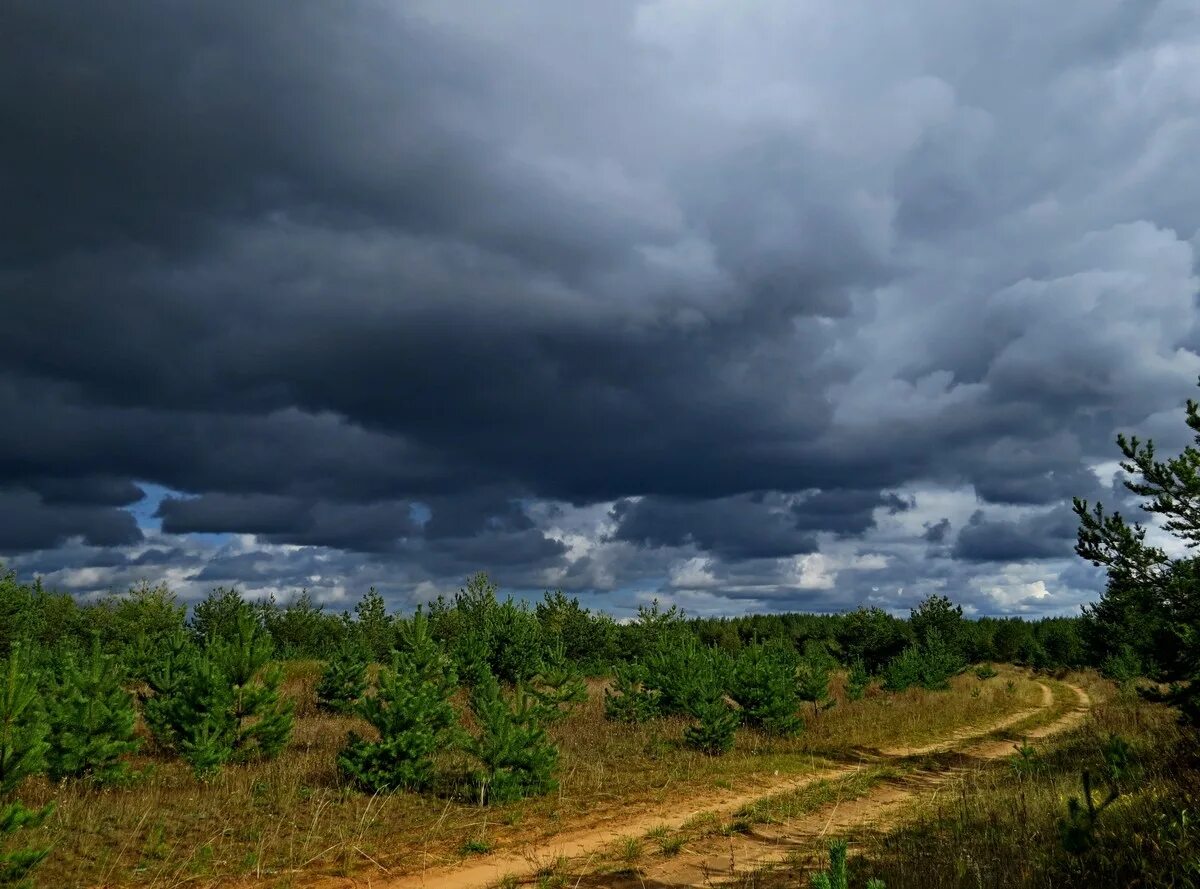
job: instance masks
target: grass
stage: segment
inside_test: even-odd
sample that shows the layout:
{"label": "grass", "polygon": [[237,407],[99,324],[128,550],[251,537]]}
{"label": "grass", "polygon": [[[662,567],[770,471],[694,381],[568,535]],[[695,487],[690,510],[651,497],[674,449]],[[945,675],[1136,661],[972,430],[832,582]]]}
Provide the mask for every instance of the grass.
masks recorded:
{"label": "grass", "polygon": [[[984,723],[1038,703],[1041,689],[1023,674],[1001,667],[1001,678],[981,682],[970,674],[956,678],[951,692],[935,693],[913,690],[892,697],[873,692],[857,703],[840,699],[837,707],[808,718],[808,729],[795,739],[778,739],[750,730],[739,730],[736,749],[725,757],[709,757],[686,748],[680,741],[686,719],[665,719],[634,727],[604,721],[601,683],[592,682],[590,701],[551,731],[561,749],[559,790],[554,794],[484,811],[466,801],[414,794],[364,795],[349,788],[337,773],[335,758],[349,730],[370,731],[355,718],[318,713],[313,702],[319,663],[287,664],[286,693],[296,702],[297,724],[292,742],[276,761],[229,767],[207,783],[198,782],[181,762],[157,757],[149,747],[133,764],[144,776],[125,789],[101,789],[71,782],[55,788],[40,780],[28,783],[21,794],[31,806],[55,799],[57,810],[41,831],[55,848],[38,875],[45,885],[211,886],[245,877],[285,886],[299,874],[400,874],[478,854],[485,814],[489,848],[501,849],[572,828],[617,821],[636,809],[714,793],[714,788],[750,788],[785,775],[801,775],[837,761],[856,760],[870,749],[919,744],[964,726]],[[447,767],[462,765],[449,757]]]}

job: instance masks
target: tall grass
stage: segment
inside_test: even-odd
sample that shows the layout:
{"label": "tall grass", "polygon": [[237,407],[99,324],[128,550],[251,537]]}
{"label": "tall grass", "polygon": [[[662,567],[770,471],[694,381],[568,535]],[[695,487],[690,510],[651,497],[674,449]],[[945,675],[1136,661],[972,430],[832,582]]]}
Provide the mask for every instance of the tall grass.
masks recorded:
{"label": "tall grass", "polygon": [[[627,818],[631,808],[742,786],[760,786],[777,775],[796,774],[876,748],[916,744],[1035,705],[1042,696],[1037,684],[1011,670],[985,683],[971,676],[959,677],[950,691],[935,693],[913,690],[897,696],[872,695],[808,717],[808,730],[791,740],[740,729],[734,751],[723,757],[705,756],[680,743],[687,719],[667,719],[630,727],[604,720],[601,682],[592,681],[589,701],[550,731],[561,748],[560,789],[550,796],[482,810],[463,798],[405,793],[371,797],[354,791],[338,774],[334,760],[350,729],[369,734],[370,728],[355,718],[317,712],[313,698],[319,663],[288,664],[284,692],[296,702],[297,724],[290,746],[275,761],[228,767],[207,783],[197,781],[184,764],[148,753],[133,764],[143,775],[124,788],[98,789],[84,784],[33,782],[22,794],[32,806],[55,798],[58,809],[44,828],[55,847],[38,876],[45,885],[212,885],[238,876],[285,879],[296,872],[394,874],[454,861],[482,842],[495,849],[573,828]],[[459,754],[450,754],[443,764],[450,773],[466,767]]]}

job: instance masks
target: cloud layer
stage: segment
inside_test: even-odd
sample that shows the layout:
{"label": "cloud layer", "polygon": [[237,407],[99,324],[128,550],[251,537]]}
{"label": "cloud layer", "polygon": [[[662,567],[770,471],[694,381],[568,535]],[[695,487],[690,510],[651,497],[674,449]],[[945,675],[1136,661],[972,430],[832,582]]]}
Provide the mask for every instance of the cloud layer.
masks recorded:
{"label": "cloud layer", "polygon": [[162,575],[191,595],[219,582],[269,591],[304,585],[333,600],[375,583],[403,602],[451,587],[480,567],[517,590],[561,585],[617,612],[654,593],[707,612],[772,607],[842,608],[869,601],[900,609],[930,591],[948,592],[981,611],[1066,611],[1095,592],[1096,574],[1072,561],[1071,494],[1110,499],[1114,431],[1144,428],[1178,442],[1174,413],[1200,373],[1196,312],[1199,190],[1189,185],[1200,142],[1200,28],[1187,2],[912,3],[900,11],[825,2],[724,6],[676,0],[595,4],[430,2],[79,4],[17,0],[0,31],[0,295],[0,412],[0,551],[16,569],[86,592]]}

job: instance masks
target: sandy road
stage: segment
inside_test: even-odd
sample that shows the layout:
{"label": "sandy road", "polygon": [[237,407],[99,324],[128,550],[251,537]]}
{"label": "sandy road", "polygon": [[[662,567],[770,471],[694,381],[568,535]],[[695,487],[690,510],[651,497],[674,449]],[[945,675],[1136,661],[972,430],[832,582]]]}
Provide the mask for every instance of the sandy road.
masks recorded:
{"label": "sandy road", "polygon": [[[1019,711],[990,724],[965,728],[926,747],[884,749],[871,759],[790,777],[743,792],[716,792],[665,807],[633,813],[629,818],[603,827],[568,831],[517,850],[502,851],[452,866],[440,866],[417,873],[392,877],[378,874],[357,879],[325,879],[311,885],[325,889],[365,886],[375,889],[487,889],[509,876],[527,879],[562,858],[585,860],[594,855],[622,837],[639,836],[656,827],[675,829],[703,812],[726,816],[758,800],[852,774],[870,765],[910,757],[954,752],[972,760],[994,759],[1012,753],[1011,741],[982,740],[995,731],[1006,729],[1053,705],[1053,693],[1042,683],[1043,699],[1038,707]],[[783,858],[799,844],[851,825],[876,823],[913,795],[952,777],[949,771],[918,774],[904,785],[884,784],[858,800],[767,830],[727,837],[715,836],[673,858],[656,862],[628,879],[610,875],[572,879],[572,886],[707,886]],[[1080,700],[1077,707],[1056,721],[1029,733],[1030,738],[1044,737],[1069,728],[1083,718],[1090,703],[1084,690],[1072,686]]]}

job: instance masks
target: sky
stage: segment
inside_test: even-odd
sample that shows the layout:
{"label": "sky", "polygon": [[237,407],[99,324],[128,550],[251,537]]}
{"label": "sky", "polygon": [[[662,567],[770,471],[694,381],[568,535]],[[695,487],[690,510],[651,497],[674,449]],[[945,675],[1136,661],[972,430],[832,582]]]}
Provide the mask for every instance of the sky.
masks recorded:
{"label": "sky", "polygon": [[399,609],[455,589],[478,569],[521,596],[559,588],[619,617],[656,597],[698,615],[876,606],[902,613],[928,594],[948,594],[973,614],[1073,614],[1102,589],[1102,573],[1074,556],[1073,495],[1136,510],[1119,484],[1115,433],[1151,434],[1164,449],[1187,443],[1181,409],[1200,376],[1197,300],[1200,247],[1200,21],[1193,0],[917,0],[894,5],[821,0],[582,2],[506,0],[106,2],[11,0],[0,14],[0,556],[19,575],[86,596],[162,580],[190,601],[219,585],[284,599],[303,588],[333,609],[349,607],[373,584]]}

